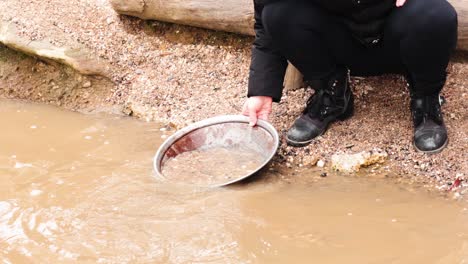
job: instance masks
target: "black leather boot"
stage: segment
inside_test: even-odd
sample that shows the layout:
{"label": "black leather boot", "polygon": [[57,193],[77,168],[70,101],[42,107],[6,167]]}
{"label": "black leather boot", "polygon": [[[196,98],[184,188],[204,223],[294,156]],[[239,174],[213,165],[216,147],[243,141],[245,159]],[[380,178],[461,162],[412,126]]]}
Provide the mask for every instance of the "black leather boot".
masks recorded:
{"label": "black leather boot", "polygon": [[427,153],[436,153],[441,151],[446,146],[448,141],[447,130],[444,123],[441,110],[442,98],[438,95],[424,96],[412,96],[411,101],[411,108],[414,126],[414,145],[417,150]]}
{"label": "black leather boot", "polygon": [[287,143],[292,146],[300,147],[308,144],[316,137],[324,133],[329,124],[337,120],[343,120],[353,115],[353,95],[349,85],[349,71],[345,68],[340,68],[328,78],[319,81],[314,94],[308,100],[307,105],[302,114],[294,123],[287,133]]}

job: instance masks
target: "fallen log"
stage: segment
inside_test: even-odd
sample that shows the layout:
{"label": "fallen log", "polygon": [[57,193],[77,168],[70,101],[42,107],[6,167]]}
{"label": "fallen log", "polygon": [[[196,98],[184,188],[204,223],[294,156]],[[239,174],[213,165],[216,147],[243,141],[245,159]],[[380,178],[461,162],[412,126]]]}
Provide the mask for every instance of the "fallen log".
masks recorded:
{"label": "fallen log", "polygon": [[285,90],[295,90],[299,88],[303,87],[304,84],[303,77],[300,71],[293,65],[289,63],[288,67],[286,71],[283,85]]}
{"label": "fallen log", "polygon": [[253,0],[226,0],[222,1],[216,0],[110,0],[111,5],[117,13],[134,16],[144,19],[149,19],[205,28],[216,30],[252,35],[254,34],[253,27],[254,20],[253,15]]}
{"label": "fallen log", "polygon": [[458,48],[461,50],[468,50],[468,1],[466,0],[449,0],[449,1],[454,7],[457,11],[458,15],[458,21],[459,25],[458,32]]}
{"label": "fallen log", "polygon": [[[144,19],[149,19],[200,27],[209,29],[225,31],[249,35],[254,35],[253,26],[253,0],[226,0],[222,1],[214,0],[110,0],[112,6],[117,13],[134,16]],[[458,12],[459,28],[459,34],[458,49],[468,51],[468,0],[448,0]],[[290,65],[286,73],[284,86],[288,89],[295,89],[302,86],[302,76],[299,71]]]}

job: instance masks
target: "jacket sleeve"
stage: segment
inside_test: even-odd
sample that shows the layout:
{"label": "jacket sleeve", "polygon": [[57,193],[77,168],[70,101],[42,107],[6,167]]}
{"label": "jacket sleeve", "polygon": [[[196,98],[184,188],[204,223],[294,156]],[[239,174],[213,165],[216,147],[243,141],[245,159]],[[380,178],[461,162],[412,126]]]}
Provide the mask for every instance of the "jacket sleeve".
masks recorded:
{"label": "jacket sleeve", "polygon": [[272,97],[274,102],[279,102],[282,94],[284,77],[287,65],[287,60],[279,54],[279,52],[273,48],[272,40],[265,30],[262,24],[262,15],[263,5],[259,4],[254,1],[255,15],[255,23],[254,27],[255,33],[255,40],[253,44],[251,61],[248,86],[248,97],[255,96],[268,96]]}

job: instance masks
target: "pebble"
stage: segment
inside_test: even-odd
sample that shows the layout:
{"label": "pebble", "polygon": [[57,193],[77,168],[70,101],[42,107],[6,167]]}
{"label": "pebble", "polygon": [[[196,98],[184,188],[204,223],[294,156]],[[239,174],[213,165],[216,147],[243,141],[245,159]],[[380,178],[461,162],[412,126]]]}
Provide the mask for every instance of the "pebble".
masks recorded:
{"label": "pebble", "polygon": [[320,176],[323,177],[327,177],[327,173],[325,172],[323,173],[321,173]]}
{"label": "pebble", "polygon": [[143,70],[139,69],[138,69],[134,72],[139,75],[140,75],[144,73]]}
{"label": "pebble", "polygon": [[323,168],[325,166],[325,162],[323,160],[319,160],[317,163],[317,166]]}
{"label": "pebble", "polygon": [[33,196],[37,196],[41,194],[42,194],[43,191],[36,189],[32,190],[31,189],[30,195]]}
{"label": "pebble", "polygon": [[82,86],[84,88],[88,88],[92,86],[92,85],[90,81],[87,81],[83,83]]}
{"label": "pebble", "polygon": [[29,168],[33,167],[32,164],[26,163],[16,162],[14,166],[14,168],[18,169],[23,168]]}

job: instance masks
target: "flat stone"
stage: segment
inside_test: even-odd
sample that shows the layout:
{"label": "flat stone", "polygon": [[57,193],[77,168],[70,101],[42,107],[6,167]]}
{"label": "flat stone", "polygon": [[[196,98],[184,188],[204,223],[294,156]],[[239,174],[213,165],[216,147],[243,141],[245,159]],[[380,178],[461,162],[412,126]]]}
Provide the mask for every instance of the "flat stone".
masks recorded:
{"label": "flat stone", "polygon": [[334,154],[331,159],[332,167],[335,171],[349,172],[351,173],[359,171],[361,167],[366,167],[371,165],[384,163],[388,159],[388,154],[383,151],[375,150],[377,151],[365,151],[357,153],[349,154]]}
{"label": "flat stone", "polygon": [[89,52],[83,49],[70,48],[66,47],[57,47],[45,41],[32,41],[19,35],[15,25],[4,20],[0,20],[0,42],[9,48],[34,56],[47,60],[55,61],[69,66],[82,74],[89,75],[98,75],[106,77],[109,77],[108,65],[101,60],[95,57]]}

